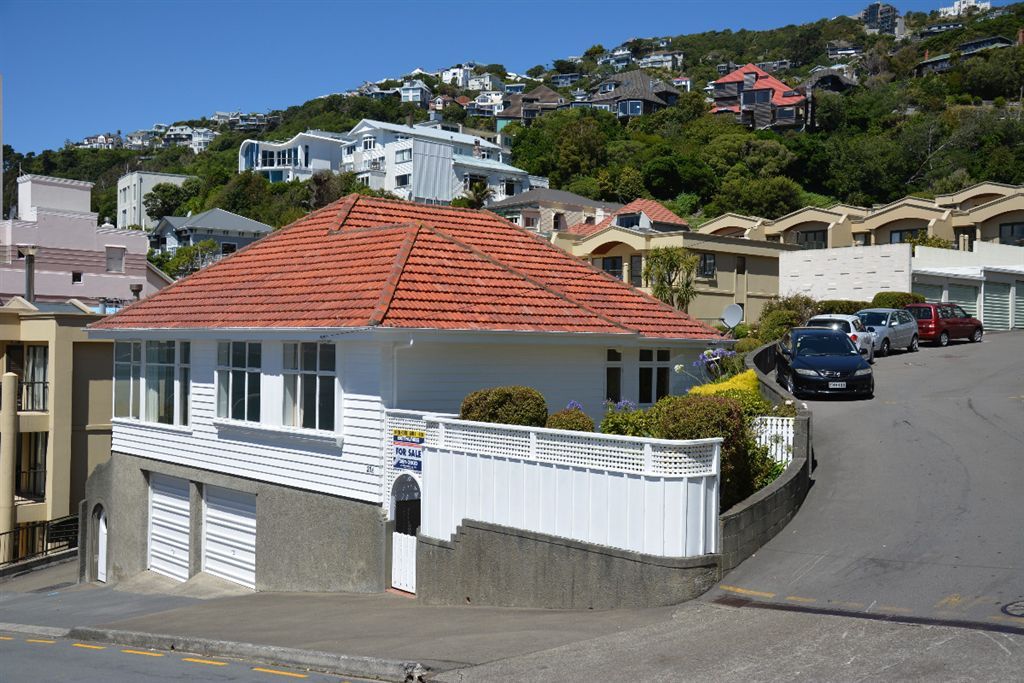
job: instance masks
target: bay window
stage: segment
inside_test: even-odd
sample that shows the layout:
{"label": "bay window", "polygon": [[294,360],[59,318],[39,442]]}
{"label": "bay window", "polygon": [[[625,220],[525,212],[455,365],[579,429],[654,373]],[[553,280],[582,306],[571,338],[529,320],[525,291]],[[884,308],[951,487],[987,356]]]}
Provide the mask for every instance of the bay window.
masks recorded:
{"label": "bay window", "polygon": [[119,342],[115,343],[114,417],[140,418],[142,353],[140,342]]}
{"label": "bay window", "polygon": [[190,342],[167,341],[151,341],[144,342],[132,341],[116,342],[114,353],[114,416],[170,425],[189,425],[190,369]]}
{"label": "bay window", "polygon": [[218,342],[217,365],[217,416],[236,420],[260,422],[261,392],[260,388],[262,363],[261,344],[257,342],[223,342]]}
{"label": "bay window", "polygon": [[336,370],[335,344],[329,343],[285,343],[284,348],[284,406],[283,423],[288,426],[329,431],[334,431]]}

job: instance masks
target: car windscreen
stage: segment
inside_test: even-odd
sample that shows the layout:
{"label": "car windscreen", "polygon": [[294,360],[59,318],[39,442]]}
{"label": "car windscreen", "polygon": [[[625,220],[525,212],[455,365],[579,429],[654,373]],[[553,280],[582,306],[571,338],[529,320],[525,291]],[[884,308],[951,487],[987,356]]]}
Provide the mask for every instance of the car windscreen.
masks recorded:
{"label": "car windscreen", "polygon": [[858,355],[857,350],[846,335],[833,335],[807,334],[796,337],[795,346],[795,353],[799,356],[822,356],[845,355]]}
{"label": "car windscreen", "polygon": [[834,329],[846,333],[850,333],[850,326],[849,322],[843,320],[827,319],[812,319],[807,322],[806,326],[811,327],[818,327]]}
{"label": "car windscreen", "polygon": [[888,313],[882,312],[863,312],[857,314],[861,321],[866,326],[883,326],[887,324]]}
{"label": "car windscreen", "polygon": [[907,307],[906,310],[915,318],[919,320],[932,320],[932,310],[930,307],[916,306],[914,307]]}

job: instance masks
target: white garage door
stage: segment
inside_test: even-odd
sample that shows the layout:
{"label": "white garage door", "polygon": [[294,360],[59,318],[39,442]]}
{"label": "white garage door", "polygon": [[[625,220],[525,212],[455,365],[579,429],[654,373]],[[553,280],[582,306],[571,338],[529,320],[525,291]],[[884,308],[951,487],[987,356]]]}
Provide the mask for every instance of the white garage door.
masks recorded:
{"label": "white garage door", "polygon": [[986,282],[983,297],[983,322],[986,330],[996,330],[1001,331],[1010,329],[1010,284]]}
{"label": "white garage door", "polygon": [[967,314],[973,317],[977,315],[978,288],[974,286],[950,284],[948,288],[950,302],[961,306]]}
{"label": "white garage door", "polygon": [[1015,310],[1014,327],[1017,329],[1024,329],[1024,281],[1016,281]]}
{"label": "white garage door", "polygon": [[181,581],[189,579],[189,530],[190,524],[189,485],[187,480],[151,473],[150,478],[150,490],[148,554],[148,569]]}
{"label": "white garage door", "polygon": [[208,573],[251,588],[255,588],[256,518],[256,497],[251,494],[206,485],[205,492],[203,546],[203,570]]}
{"label": "white garage door", "polygon": [[943,287],[940,285],[921,283],[914,283],[912,287],[913,293],[919,294],[925,297],[928,302],[937,302],[942,300],[943,292]]}

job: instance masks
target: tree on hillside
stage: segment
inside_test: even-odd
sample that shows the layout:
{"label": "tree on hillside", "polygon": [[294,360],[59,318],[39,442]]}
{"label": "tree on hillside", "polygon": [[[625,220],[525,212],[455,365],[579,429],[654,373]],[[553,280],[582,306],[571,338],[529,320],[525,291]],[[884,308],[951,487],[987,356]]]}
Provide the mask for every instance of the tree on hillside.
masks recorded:
{"label": "tree on hillside", "polygon": [[442,109],[442,115],[445,121],[449,121],[457,123],[464,123],[467,117],[467,113],[463,107],[456,103],[449,103]]}
{"label": "tree on hillside", "polygon": [[458,205],[463,205],[469,208],[478,209],[482,208],[493,195],[495,191],[482,181],[479,181],[472,184],[470,188],[461,199],[465,200]]}
{"label": "tree on hillside", "polygon": [[646,192],[643,179],[643,175],[635,168],[631,166],[627,166],[620,172],[616,189],[617,194],[616,199],[620,202],[625,204],[641,197],[645,196]]}
{"label": "tree on hillside", "polygon": [[772,219],[777,218],[796,210],[802,206],[803,191],[799,184],[789,178],[781,177],[767,178],[732,178],[724,182],[708,208],[709,214],[714,216],[729,212],[759,216]]}
{"label": "tree on hillside", "polygon": [[167,216],[172,216],[177,214],[180,207],[190,198],[182,187],[171,183],[157,183],[152,190],[143,197],[143,203],[146,209],[146,213],[154,220],[159,220]]}
{"label": "tree on hillside", "polygon": [[643,278],[655,297],[679,310],[687,311],[690,304],[697,296],[694,280],[699,257],[682,247],[658,247],[649,251],[644,260],[643,271]]}
{"label": "tree on hillside", "polygon": [[163,267],[166,273],[172,277],[178,278],[187,276],[214,262],[220,251],[218,243],[213,240],[204,240],[193,245],[186,245],[178,248],[172,256],[166,260]]}
{"label": "tree on hillside", "polygon": [[526,72],[526,75],[534,78],[538,78],[542,76],[546,71],[544,66],[539,64],[529,68]]}

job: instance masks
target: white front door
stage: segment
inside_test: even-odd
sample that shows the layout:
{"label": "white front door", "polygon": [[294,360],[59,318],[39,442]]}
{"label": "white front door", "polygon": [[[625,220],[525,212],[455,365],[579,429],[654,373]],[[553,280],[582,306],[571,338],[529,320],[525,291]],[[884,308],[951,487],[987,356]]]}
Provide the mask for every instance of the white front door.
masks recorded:
{"label": "white front door", "polygon": [[190,526],[189,485],[186,480],[153,473],[150,476],[150,490],[148,556],[148,569],[180,581],[185,581],[189,578]]}
{"label": "white front door", "polygon": [[204,489],[203,571],[250,588],[255,588],[256,560],[256,495],[207,485]]}
{"label": "white front door", "polygon": [[416,590],[416,550],[417,540],[416,536],[402,533],[394,532],[392,550],[392,587],[414,594]]}
{"label": "white front door", "polygon": [[107,578],[107,522],[105,512],[101,510],[98,521],[97,565],[96,579],[100,582],[106,582]]}

